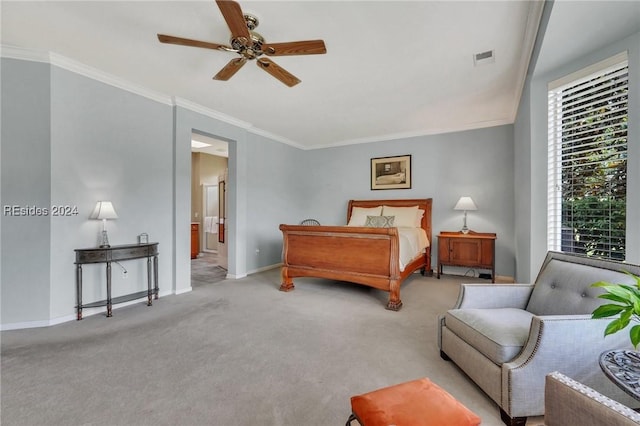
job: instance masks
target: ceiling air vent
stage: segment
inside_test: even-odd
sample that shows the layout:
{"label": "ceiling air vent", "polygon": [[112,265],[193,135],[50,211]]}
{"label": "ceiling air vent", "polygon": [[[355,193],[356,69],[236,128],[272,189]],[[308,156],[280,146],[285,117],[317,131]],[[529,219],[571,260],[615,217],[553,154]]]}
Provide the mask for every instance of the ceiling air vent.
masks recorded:
{"label": "ceiling air vent", "polygon": [[474,65],[476,66],[495,62],[494,50],[491,50],[483,52],[474,54],[473,57],[474,61]]}

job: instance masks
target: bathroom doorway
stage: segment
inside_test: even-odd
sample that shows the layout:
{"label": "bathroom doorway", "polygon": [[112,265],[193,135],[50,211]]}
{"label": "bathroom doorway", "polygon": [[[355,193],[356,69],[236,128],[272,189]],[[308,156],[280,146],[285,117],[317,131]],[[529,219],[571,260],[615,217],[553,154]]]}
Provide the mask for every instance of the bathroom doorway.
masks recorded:
{"label": "bathroom doorway", "polygon": [[220,205],[224,199],[220,192],[220,183],[227,176],[228,168],[228,143],[193,131],[192,136],[192,150],[191,226],[198,228],[197,241],[192,239],[192,250],[197,250],[197,257],[192,254],[191,267],[192,284],[214,282],[224,278],[228,267],[226,253],[226,241],[220,242],[221,238],[220,231],[224,229],[224,205]]}

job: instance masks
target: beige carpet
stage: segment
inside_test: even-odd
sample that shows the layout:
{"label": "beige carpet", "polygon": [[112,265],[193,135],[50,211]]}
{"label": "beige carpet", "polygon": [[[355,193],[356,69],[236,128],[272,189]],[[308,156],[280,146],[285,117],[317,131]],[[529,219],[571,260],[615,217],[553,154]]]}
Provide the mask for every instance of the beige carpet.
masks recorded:
{"label": "beige carpet", "polygon": [[[308,426],[343,425],[350,411],[349,396],[425,376],[439,384],[483,419],[483,425],[501,425],[498,407],[453,364],[440,359],[436,343],[436,317],[455,302],[460,281],[478,281],[470,278],[413,276],[402,286],[403,309],[396,313],[384,309],[387,293],[358,285],[313,279],[297,279],[294,292],[279,292],[280,272],[275,269],[234,281],[228,280],[194,287],[194,292],[161,298],[151,308],[142,303],[114,310],[113,318],[98,315],[48,328],[2,332],[1,425],[303,425]],[[542,424],[541,417],[527,424]]]}

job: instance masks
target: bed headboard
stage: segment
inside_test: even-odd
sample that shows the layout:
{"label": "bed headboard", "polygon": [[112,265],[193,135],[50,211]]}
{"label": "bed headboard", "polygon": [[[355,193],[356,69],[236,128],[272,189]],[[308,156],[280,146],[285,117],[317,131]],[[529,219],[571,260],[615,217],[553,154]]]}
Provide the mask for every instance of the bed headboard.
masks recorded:
{"label": "bed headboard", "polygon": [[432,219],[432,198],[426,199],[408,199],[386,200],[350,200],[348,205],[347,222],[348,223],[351,217],[353,207],[357,207],[370,208],[385,205],[395,207],[405,207],[418,206],[418,208],[424,210],[425,213],[422,219],[421,226],[426,232],[428,240],[432,245],[432,231],[431,227]]}

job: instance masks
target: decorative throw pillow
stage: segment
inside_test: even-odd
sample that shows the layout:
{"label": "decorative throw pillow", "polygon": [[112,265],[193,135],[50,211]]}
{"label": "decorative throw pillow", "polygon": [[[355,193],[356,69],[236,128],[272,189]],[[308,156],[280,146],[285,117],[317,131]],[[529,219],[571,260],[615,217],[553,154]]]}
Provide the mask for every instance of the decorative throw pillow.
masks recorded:
{"label": "decorative throw pillow", "polygon": [[401,227],[415,227],[416,220],[418,215],[418,206],[404,207],[394,207],[384,205],[382,215],[389,216],[395,216],[395,222],[394,226]]}
{"label": "decorative throw pillow", "polygon": [[350,219],[347,226],[356,226],[360,227],[364,226],[368,215],[375,216],[380,216],[382,212],[382,205],[377,207],[369,208],[353,207]]}
{"label": "decorative throw pillow", "polygon": [[395,216],[367,216],[364,226],[366,227],[383,228],[389,228],[394,226],[394,222]]}

